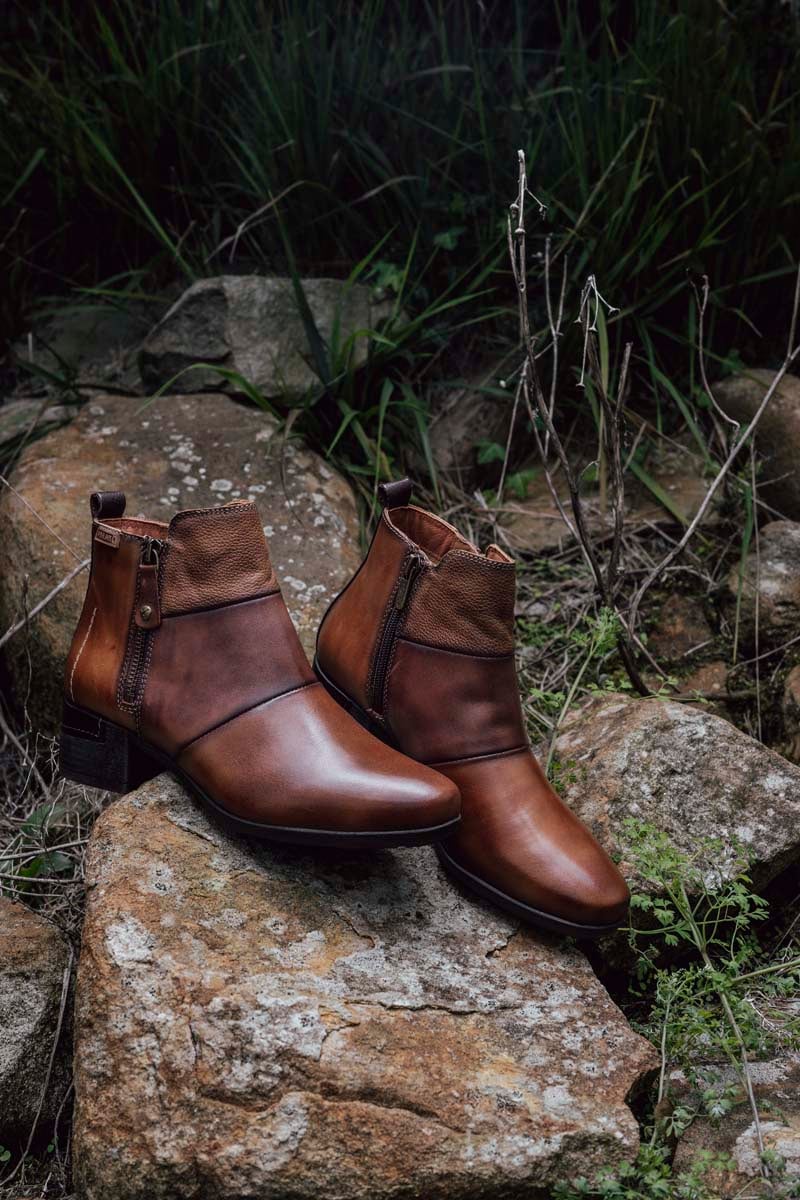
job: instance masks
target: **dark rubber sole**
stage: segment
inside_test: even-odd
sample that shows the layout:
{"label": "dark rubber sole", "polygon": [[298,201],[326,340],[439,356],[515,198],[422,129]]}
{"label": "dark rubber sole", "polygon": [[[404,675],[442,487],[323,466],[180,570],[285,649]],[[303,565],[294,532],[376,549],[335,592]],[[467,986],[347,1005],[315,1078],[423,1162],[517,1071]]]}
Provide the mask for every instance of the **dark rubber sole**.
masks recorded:
{"label": "dark rubber sole", "polygon": [[235,815],[217,803],[166,753],[152,746],[132,732],[96,714],[65,701],[60,744],[60,770],[64,777],[82,785],[119,793],[132,791],[162,772],[171,772],[189,789],[208,813],[227,830],[245,838],[317,847],[342,848],[350,850],[416,846],[436,842],[454,831],[461,818],[436,826],[410,830],[346,831],[262,824]]}
{"label": "dark rubber sole", "polygon": [[513,898],[462,867],[440,843],[434,848],[444,869],[454,880],[480,897],[529,924],[550,932],[579,939],[594,939],[612,932],[620,927],[621,922],[599,925],[588,925],[569,921],[537,909]]}
{"label": "dark rubber sole", "polygon": [[[534,908],[506,894],[464,868],[451,856],[440,842],[435,848],[440,861],[447,873],[464,887],[527,923],[549,932],[581,939],[595,939],[620,927],[625,922],[597,925],[588,925],[570,921]],[[357,703],[353,701],[324,674],[315,657],[313,666],[319,680],[336,701],[365,728],[388,743],[393,744],[389,736]]]}

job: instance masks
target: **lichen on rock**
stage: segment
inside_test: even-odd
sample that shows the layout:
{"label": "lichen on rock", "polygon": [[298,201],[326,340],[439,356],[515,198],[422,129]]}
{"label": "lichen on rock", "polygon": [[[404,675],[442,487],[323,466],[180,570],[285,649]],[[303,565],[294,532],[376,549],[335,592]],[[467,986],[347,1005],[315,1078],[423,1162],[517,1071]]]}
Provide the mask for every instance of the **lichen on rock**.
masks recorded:
{"label": "lichen on rock", "polygon": [[89,889],[77,1012],[75,1162],[86,1200],[174,1200],[196,1196],[337,1197],[341,1200],[543,1196],[560,1180],[634,1157],[639,1134],[625,1097],[655,1061],[651,1046],[631,1030],[578,951],[520,929],[507,918],[458,894],[441,874],[431,850],[345,856],[288,849],[264,849],[231,840],[205,819],[178,783],[165,775],[108,808],[95,827],[87,863]]}

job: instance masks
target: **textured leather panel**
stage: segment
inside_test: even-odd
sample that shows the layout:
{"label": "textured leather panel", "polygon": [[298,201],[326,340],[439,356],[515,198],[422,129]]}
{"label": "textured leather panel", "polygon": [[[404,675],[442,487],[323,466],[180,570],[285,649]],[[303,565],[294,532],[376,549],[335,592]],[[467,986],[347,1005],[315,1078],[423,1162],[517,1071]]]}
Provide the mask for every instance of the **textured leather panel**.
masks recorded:
{"label": "textured leather panel", "polygon": [[426,568],[418,582],[404,622],[403,633],[410,638],[434,646],[481,654],[509,654],[514,648],[515,566],[513,562],[498,562],[458,548],[448,551],[438,564]]}
{"label": "textured leather panel", "polygon": [[128,641],[142,542],[122,533],[117,548],[94,540],[97,523],[93,523],[91,572],[81,616],[73,638],[65,669],[65,694],[74,703],[87,708],[118,723],[133,728],[133,717],[119,708],[117,702],[117,685]]}
{"label": "textured leather panel", "polygon": [[609,924],[625,917],[629,892],[620,872],[589,831],[552,790],[532,753],[528,749],[517,754],[437,767],[455,783],[462,794],[462,822],[445,844],[446,851],[461,865],[502,892],[541,911],[586,924]]}
{"label": "textured leather panel", "polygon": [[278,591],[270,596],[216,609],[166,618],[152,637],[152,650],[140,718],[141,730],[145,739],[174,754],[179,748],[236,713],[315,679],[281,596]]}
{"label": "textured leather panel", "polygon": [[401,640],[397,644],[387,680],[385,717],[398,746],[411,757],[431,764],[463,757],[497,752],[528,744],[523,723],[513,655],[501,658],[478,657],[466,654],[457,654]]}
{"label": "textured leather panel", "polygon": [[170,523],[163,568],[162,612],[165,616],[200,608],[231,603],[275,590],[276,584],[260,519],[253,503],[240,503],[214,509],[181,512]]}
{"label": "textured leather panel", "polygon": [[453,820],[459,813],[458,790],[439,774],[411,761],[373,737],[347,715],[318,683],[287,694],[237,717],[189,745],[179,758],[179,764],[202,788],[233,813],[248,820],[308,829],[368,831],[426,828]]}
{"label": "textured leather panel", "polygon": [[330,664],[332,676],[347,694],[364,708],[369,707],[368,690],[372,655],[383,624],[388,604],[409,547],[407,543],[394,532],[383,518],[379,524],[368,555],[360,569],[329,609],[320,628],[317,643],[317,657],[324,672]]}

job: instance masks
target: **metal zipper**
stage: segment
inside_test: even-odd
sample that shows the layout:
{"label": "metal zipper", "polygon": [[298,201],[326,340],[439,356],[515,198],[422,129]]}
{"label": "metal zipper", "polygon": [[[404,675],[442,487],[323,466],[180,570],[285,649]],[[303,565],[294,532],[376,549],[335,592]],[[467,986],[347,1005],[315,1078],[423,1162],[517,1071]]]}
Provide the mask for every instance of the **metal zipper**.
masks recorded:
{"label": "metal zipper", "polygon": [[[143,669],[146,661],[148,641],[152,631],[141,628],[134,622],[131,626],[119,690],[120,702],[127,706],[136,706]],[[158,539],[144,536],[140,564],[159,566],[159,553],[163,548],[163,543]],[[139,590],[137,584],[136,597]]]}
{"label": "metal zipper", "polygon": [[415,582],[426,562],[420,555],[411,552],[405,561],[395,591],[391,607],[386,618],[378,647],[375,655],[371,686],[371,707],[374,712],[381,714],[386,675],[405,610]]}

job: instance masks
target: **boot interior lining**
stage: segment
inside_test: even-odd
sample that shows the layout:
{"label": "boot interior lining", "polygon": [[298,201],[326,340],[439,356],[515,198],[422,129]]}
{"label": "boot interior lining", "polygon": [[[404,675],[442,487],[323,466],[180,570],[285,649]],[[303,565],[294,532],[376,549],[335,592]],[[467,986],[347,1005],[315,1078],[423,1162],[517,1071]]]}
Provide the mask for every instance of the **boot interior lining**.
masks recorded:
{"label": "boot interior lining", "polygon": [[496,562],[513,563],[513,559],[500,547],[494,543],[489,546],[484,555],[476,545],[461,535],[456,528],[444,520],[427,511],[412,505],[388,510],[387,516],[393,526],[412,541],[417,544],[432,562],[437,563],[451,550],[455,549]]}
{"label": "boot interior lining", "polygon": [[449,551],[455,548],[476,555],[480,554],[478,548],[466,539],[449,523],[422,509],[410,505],[406,507],[391,510],[389,518],[393,526],[418,545],[432,561],[437,562]]}
{"label": "boot interior lining", "polygon": [[120,518],[110,518],[102,519],[100,523],[123,532],[137,536],[164,537],[168,530],[169,526],[165,523],[144,519],[122,517]]}

